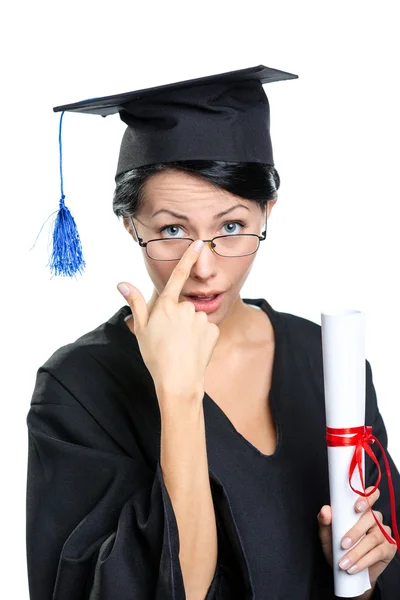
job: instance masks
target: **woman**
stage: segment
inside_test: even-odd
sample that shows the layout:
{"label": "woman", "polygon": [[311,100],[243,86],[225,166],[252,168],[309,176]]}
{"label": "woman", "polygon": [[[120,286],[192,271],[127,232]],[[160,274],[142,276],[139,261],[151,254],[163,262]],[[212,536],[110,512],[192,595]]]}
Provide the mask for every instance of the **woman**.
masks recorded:
{"label": "woman", "polygon": [[[242,299],[239,293],[252,267],[279,189],[279,177],[273,163],[269,132],[269,111],[261,83],[276,79],[278,71],[260,67],[197,82],[190,81],[136,96],[118,112],[128,125],[121,147],[113,209],[138,244],[155,289],[147,304],[139,290],[126,281],[118,287],[128,303],[104,324],[56,352],[39,370],[28,419],[29,451],[27,507],[27,545],[31,599],[52,600],[199,599],[333,600],[331,521],[327,467],[320,326],[299,317],[275,311],[265,299]],[[358,523],[342,537],[348,549],[342,569],[369,569],[371,587],[361,599],[395,599],[400,581],[400,564],[395,545],[385,539],[369,510],[357,503]],[[368,362],[366,422],[386,448],[386,431],[378,409],[370,366]],[[389,536],[390,508],[386,482],[369,499]],[[400,497],[400,476],[389,456],[398,502]],[[376,472],[369,464],[365,478],[370,487],[376,482]]]}

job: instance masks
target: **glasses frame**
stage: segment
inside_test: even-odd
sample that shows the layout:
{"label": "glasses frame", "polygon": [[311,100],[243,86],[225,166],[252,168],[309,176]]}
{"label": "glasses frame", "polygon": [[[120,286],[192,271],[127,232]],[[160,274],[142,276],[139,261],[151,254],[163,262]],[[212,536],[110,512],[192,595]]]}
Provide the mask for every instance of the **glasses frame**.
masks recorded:
{"label": "glasses frame", "polygon": [[[257,252],[259,248],[260,242],[266,239],[267,226],[268,216],[268,205],[267,207],[265,225],[265,229],[260,236],[256,234],[237,234],[218,236],[213,237],[215,238],[202,240],[203,242],[208,244],[210,248],[213,253],[224,258],[240,258],[245,256],[249,256]],[[250,235],[258,238],[259,242],[257,247],[255,251],[248,254],[236,256],[226,256],[222,255],[215,251],[216,243],[215,245],[214,240],[225,237],[229,237],[250,236]],[[148,253],[147,246],[149,242],[156,241],[164,241],[165,239],[184,240],[191,240],[193,244],[195,240],[191,238],[183,237],[185,238],[155,238],[144,242],[142,238],[138,234],[135,224],[134,224],[132,216],[129,216],[133,227],[140,247],[146,248],[146,253],[148,257],[152,260],[167,262],[174,261],[178,261],[181,259],[159,259],[151,257]]]}

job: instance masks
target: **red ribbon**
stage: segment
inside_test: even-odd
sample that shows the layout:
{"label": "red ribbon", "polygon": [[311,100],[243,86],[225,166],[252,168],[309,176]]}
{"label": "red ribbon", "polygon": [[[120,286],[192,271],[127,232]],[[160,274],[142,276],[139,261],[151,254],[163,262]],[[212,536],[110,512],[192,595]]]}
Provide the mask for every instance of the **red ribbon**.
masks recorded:
{"label": "red ribbon", "polygon": [[[395,499],[392,478],[389,463],[384,449],[378,439],[373,435],[371,426],[361,426],[350,428],[326,428],[326,438],[327,446],[334,447],[355,446],[354,453],[350,464],[349,473],[349,484],[352,490],[359,495],[365,497],[376,523],[388,542],[397,545],[398,552],[400,552],[400,538],[397,525]],[[395,541],[387,534],[375,515],[369,502],[368,497],[378,489],[382,474],[379,462],[369,445],[375,442],[378,444],[381,450],[384,460],[387,474],[390,496],[390,500],[392,524],[392,530],[394,534]],[[362,455],[363,448],[376,465],[378,469],[378,478],[373,488],[370,492],[366,493],[362,469]],[[363,489],[363,492],[354,488],[351,482],[356,466],[357,466]],[[346,437],[349,435],[353,437]]]}

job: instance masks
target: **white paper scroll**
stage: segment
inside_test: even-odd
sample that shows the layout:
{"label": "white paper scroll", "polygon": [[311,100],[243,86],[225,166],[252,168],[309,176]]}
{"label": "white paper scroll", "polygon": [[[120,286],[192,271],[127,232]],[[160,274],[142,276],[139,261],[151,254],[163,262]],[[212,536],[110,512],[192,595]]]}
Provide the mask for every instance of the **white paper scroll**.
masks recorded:
{"label": "white paper scroll", "polygon": [[[358,311],[349,310],[337,312],[321,312],[321,321],[326,417],[326,426],[334,428],[345,428],[365,426],[366,375],[365,370],[365,328],[364,315]],[[367,569],[351,575],[338,567],[339,560],[350,550],[341,548],[341,542],[344,534],[355,525],[360,516],[354,509],[355,502],[362,497],[352,491],[348,483],[350,461],[354,453],[354,446],[347,447],[328,447],[328,458],[330,493],[332,510],[333,562],[335,594],[340,597],[351,598],[362,594],[371,587]],[[354,489],[363,490],[357,468],[352,479]],[[365,473],[363,452],[363,474]]]}

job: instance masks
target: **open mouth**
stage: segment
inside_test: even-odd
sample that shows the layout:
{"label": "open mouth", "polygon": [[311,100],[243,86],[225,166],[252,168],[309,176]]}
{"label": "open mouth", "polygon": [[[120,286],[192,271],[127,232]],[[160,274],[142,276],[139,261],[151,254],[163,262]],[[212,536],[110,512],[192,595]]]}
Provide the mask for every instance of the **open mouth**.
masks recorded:
{"label": "open mouth", "polygon": [[194,304],[196,311],[200,311],[204,312],[208,314],[213,312],[220,308],[224,297],[224,293],[222,291],[221,293],[215,294],[208,296],[198,296],[186,295],[185,298]]}
{"label": "open mouth", "polygon": [[205,296],[196,296],[192,295],[187,297],[192,298],[197,301],[203,301],[205,302],[210,301],[214,299],[219,295],[217,294],[213,294],[215,295]]}

